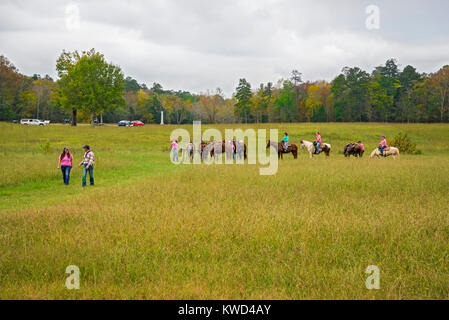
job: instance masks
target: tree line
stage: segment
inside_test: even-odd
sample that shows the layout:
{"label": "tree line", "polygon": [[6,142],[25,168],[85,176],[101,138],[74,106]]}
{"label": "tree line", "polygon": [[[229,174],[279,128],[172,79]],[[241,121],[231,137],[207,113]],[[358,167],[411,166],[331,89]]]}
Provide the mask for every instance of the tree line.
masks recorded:
{"label": "tree line", "polygon": [[0,121],[9,121],[24,118],[36,118],[60,122],[69,118],[73,126],[79,122],[116,122],[122,120],[140,120],[146,123],[160,123],[162,110],[165,123],[180,124],[200,120],[206,123],[251,123],[286,122],[449,122],[449,66],[445,66],[434,73],[420,73],[412,66],[408,65],[401,70],[396,60],[390,59],[370,72],[354,67],[346,67],[331,81],[303,81],[301,73],[295,69],[287,79],[261,84],[254,89],[246,79],[240,79],[232,97],[226,98],[221,89],[198,94],[182,91],[166,90],[156,82],[150,88],[130,77],[125,77],[120,67],[106,61],[102,54],[93,49],[88,51],[62,52],[56,62],[57,81],[46,75],[25,76],[4,56],[0,55]]}

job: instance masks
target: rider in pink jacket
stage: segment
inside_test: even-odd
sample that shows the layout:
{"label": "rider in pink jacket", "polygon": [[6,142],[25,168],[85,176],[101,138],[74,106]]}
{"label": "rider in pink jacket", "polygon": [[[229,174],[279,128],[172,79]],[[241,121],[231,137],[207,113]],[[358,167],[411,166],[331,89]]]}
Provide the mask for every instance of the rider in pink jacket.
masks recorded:
{"label": "rider in pink jacket", "polygon": [[386,147],[387,149],[387,144],[386,137],[384,136],[382,136],[382,140],[379,146],[379,147],[381,154],[382,155],[383,155],[383,151]]}
{"label": "rider in pink jacket", "polygon": [[316,153],[319,154],[320,150],[319,152],[319,147],[321,143],[322,142],[320,133],[317,130],[316,135]]}

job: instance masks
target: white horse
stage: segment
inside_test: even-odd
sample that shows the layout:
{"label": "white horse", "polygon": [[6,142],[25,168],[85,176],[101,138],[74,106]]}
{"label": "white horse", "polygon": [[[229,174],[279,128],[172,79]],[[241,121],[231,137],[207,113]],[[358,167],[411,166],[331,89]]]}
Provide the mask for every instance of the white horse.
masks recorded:
{"label": "white horse", "polygon": [[[301,149],[306,148],[307,151],[309,152],[310,158],[313,158],[313,155],[316,154],[316,149],[313,143],[308,141],[302,140],[300,142]],[[320,148],[326,155],[328,157],[330,153],[331,149],[331,145],[327,143],[321,143]]]}
{"label": "white horse", "polygon": [[376,156],[377,158],[382,157],[392,156],[395,161],[396,159],[396,158],[400,159],[400,153],[398,148],[394,147],[390,147],[382,152],[385,155],[382,155],[379,149],[380,148],[377,148],[371,153],[370,158],[372,158]]}

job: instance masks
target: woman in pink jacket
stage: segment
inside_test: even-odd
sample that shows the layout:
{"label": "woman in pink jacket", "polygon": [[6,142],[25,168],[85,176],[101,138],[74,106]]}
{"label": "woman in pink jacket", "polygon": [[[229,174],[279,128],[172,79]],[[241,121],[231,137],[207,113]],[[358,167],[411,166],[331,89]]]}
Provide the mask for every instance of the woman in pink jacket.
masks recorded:
{"label": "woman in pink jacket", "polygon": [[178,140],[176,139],[172,142],[171,146],[172,150],[172,161],[175,162],[179,162],[178,151]]}
{"label": "woman in pink jacket", "polygon": [[58,169],[61,168],[63,179],[63,181],[65,185],[69,185],[70,172],[72,167],[72,164],[73,156],[70,152],[68,147],[64,147],[63,151],[59,157],[58,165]]}

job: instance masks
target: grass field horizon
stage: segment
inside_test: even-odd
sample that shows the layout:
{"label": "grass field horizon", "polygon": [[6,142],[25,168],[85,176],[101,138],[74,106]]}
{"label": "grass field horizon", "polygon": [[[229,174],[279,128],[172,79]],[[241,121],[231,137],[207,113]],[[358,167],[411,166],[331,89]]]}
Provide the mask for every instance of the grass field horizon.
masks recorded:
{"label": "grass field horizon", "polygon": [[[0,143],[0,299],[449,299],[449,200],[449,124],[342,123],[314,123],[203,125],[203,130],[210,128],[275,129],[289,132],[291,141],[298,144],[301,139],[313,141],[315,130],[320,130],[324,141],[333,144],[329,160],[322,155],[310,160],[303,149],[297,161],[287,154],[279,164],[278,174],[271,176],[259,176],[259,165],[174,165],[169,161],[170,132],[177,127],[192,131],[192,125],[147,125],[141,128],[120,128],[113,124],[100,127],[51,125],[47,127],[31,127],[0,123],[1,138]],[[81,188],[81,169],[72,168],[70,186],[64,186],[57,165],[57,158],[63,147],[69,145],[76,164],[82,159],[82,146],[89,143],[96,155],[94,187]],[[400,133],[407,133],[421,151],[419,155],[401,154],[401,159],[367,159],[383,134],[390,138]],[[345,159],[342,153],[345,143],[362,140],[367,149],[362,159]],[[66,290],[66,268],[74,264],[81,269],[80,290]],[[369,290],[365,287],[366,269],[371,264],[380,268],[380,290]],[[48,141],[50,149],[45,154],[40,147]]]}

